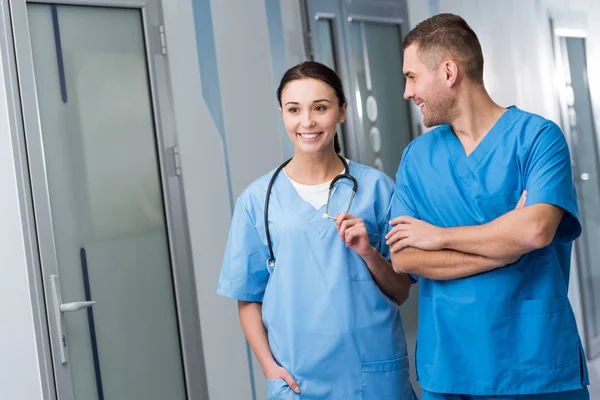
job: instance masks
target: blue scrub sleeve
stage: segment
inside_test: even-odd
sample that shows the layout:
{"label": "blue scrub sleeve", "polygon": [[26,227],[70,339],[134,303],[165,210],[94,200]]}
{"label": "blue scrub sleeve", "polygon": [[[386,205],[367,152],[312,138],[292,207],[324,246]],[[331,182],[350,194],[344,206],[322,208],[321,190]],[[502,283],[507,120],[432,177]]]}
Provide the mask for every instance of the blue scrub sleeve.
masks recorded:
{"label": "blue scrub sleeve", "polygon": [[392,198],[392,203],[390,219],[400,216],[410,216],[415,218],[419,218],[418,212],[408,187],[407,172],[408,174],[408,161],[407,161],[410,145],[403,151],[402,159],[396,175],[396,179],[393,200]]}
{"label": "blue scrub sleeve", "polygon": [[385,260],[391,261],[391,257],[389,247],[386,243],[385,235],[388,233],[392,226],[389,224],[390,218],[390,214],[392,205],[391,202],[391,198],[383,204],[387,204],[384,215],[384,218],[378,223],[378,227],[380,238],[378,251],[387,259]]}
{"label": "blue scrub sleeve", "polygon": [[[408,170],[407,161],[410,145],[403,151],[402,159],[396,175],[396,179],[389,220],[399,216],[409,216],[415,218],[420,219],[414,201],[407,185],[408,183],[407,176]],[[419,279],[419,276],[411,274],[409,275],[415,284]],[[391,224],[388,229],[388,230],[392,228]]]}
{"label": "blue scrub sleeve", "polygon": [[219,295],[239,300],[247,301],[262,302],[269,276],[266,266],[266,261],[268,257],[268,247],[261,241],[254,223],[248,211],[239,200],[235,207],[217,289]]}
{"label": "blue scrub sleeve", "polygon": [[561,242],[569,242],[574,240],[581,234],[582,228],[580,223],[576,190],[572,170],[569,151],[564,135],[558,126],[547,120],[540,128],[538,134],[535,138],[525,162],[525,189],[528,191],[526,205],[541,203],[551,204],[562,208],[565,212],[556,232],[555,240]]}

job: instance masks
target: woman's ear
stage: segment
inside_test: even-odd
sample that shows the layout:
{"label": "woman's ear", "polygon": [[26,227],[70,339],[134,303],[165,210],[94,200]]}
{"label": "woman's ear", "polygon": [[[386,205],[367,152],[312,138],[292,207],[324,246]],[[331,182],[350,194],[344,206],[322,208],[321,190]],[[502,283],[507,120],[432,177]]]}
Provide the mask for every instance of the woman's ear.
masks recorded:
{"label": "woman's ear", "polygon": [[342,123],[345,122],[347,114],[347,102],[344,102],[340,108],[340,114],[339,118],[338,123]]}

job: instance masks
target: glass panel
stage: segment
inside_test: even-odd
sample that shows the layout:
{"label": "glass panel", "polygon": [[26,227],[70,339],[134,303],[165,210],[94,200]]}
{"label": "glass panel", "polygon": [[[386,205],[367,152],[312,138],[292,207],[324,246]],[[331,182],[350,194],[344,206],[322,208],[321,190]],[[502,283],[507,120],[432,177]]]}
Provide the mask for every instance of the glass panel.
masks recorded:
{"label": "glass panel", "polygon": [[316,32],[315,32],[317,40],[314,41],[316,49],[315,50],[315,55],[318,61],[335,70],[336,67],[333,41],[332,22],[330,19],[319,18],[315,24],[316,28]]}
{"label": "glass panel", "polygon": [[600,241],[600,173],[595,126],[587,79],[585,43],[584,39],[567,37],[566,41],[573,96],[573,100],[570,105],[570,121],[574,147],[573,151],[576,159],[579,202],[581,211],[583,230],[582,236],[578,241],[579,258],[585,302],[584,306],[587,330],[590,339],[600,337],[600,249],[597,245]]}
{"label": "glass panel", "polygon": [[[315,60],[326,65],[340,74],[340,72],[337,68],[333,29],[333,22],[331,19],[319,18],[315,24],[316,28],[314,44],[315,48]],[[338,137],[342,155],[345,155],[345,139],[344,126],[341,124],[338,125]]]}
{"label": "glass panel", "polygon": [[355,78],[357,89],[352,100],[356,105],[362,130],[358,132],[360,157],[361,162],[380,168],[391,176],[395,176],[403,150],[411,140],[411,129],[408,104],[403,98],[405,80],[402,71],[402,60],[400,28],[398,25],[367,22],[356,22],[350,24],[349,56],[357,74]]}
{"label": "glass panel", "polygon": [[89,315],[85,310],[65,314],[70,368],[75,399],[97,399],[101,390],[107,399],[182,399],[186,397],[161,184],[158,163],[141,15],[139,11],[111,8],[43,5],[29,4],[28,11],[54,235],[63,302],[86,300],[84,278],[88,275],[90,298],[96,302]]}

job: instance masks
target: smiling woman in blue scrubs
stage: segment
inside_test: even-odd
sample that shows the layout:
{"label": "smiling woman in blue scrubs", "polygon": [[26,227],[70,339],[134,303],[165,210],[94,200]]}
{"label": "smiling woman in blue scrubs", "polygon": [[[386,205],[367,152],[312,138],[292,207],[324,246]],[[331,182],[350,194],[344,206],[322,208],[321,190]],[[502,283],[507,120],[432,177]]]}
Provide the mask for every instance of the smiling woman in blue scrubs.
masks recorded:
{"label": "smiling woman in blue scrubs", "polygon": [[[407,274],[396,274],[391,267],[385,236],[388,230],[389,212],[394,185],[391,179],[378,170],[350,161],[346,172],[343,159],[336,154],[336,129],[345,119],[347,107],[340,78],[331,69],[319,63],[307,62],[287,70],[277,92],[286,131],[295,146],[294,158],[274,177],[275,170],[253,182],[239,197],[234,212],[217,291],[222,295],[238,300],[241,325],[267,379],[268,399],[412,400],[414,395],[409,379],[406,343],[398,307],[407,298],[412,282]],[[359,185],[349,213],[340,213],[334,222],[324,218],[330,182],[343,171],[354,177]],[[346,210],[352,194],[352,181],[346,178],[336,184],[329,203],[329,214]],[[268,186],[273,181],[268,206],[268,227],[275,261],[274,266],[267,268],[266,261],[270,256],[264,221],[265,200]]]}
{"label": "smiling woman in blue scrubs", "polygon": [[462,18],[449,14],[440,14],[418,24],[404,39],[404,70],[407,79],[405,98],[412,99],[421,109],[425,126],[440,126],[414,140],[405,150],[398,172],[392,210],[394,228],[387,235],[395,270],[420,276],[419,319],[416,364],[424,400],[585,400],[589,398],[586,364],[572,309],[567,296],[572,242],[581,232],[576,195],[566,139],[557,125],[539,116],[511,107],[506,109],[493,102],[483,86],[483,57],[477,36]]}

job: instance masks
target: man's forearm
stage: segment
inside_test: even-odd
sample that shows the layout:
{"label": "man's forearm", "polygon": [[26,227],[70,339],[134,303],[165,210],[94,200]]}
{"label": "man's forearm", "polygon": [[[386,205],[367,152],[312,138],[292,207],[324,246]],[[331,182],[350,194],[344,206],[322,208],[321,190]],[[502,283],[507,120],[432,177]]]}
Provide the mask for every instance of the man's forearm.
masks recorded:
{"label": "man's forearm", "polygon": [[395,271],[399,273],[408,273],[435,280],[449,280],[467,277],[489,271],[507,264],[508,260],[498,260],[472,254],[468,254],[453,250],[429,251],[408,247],[392,254],[392,264]]}
{"label": "man's forearm", "polygon": [[563,212],[560,208],[545,204],[541,204],[511,211],[486,224],[475,226],[468,226],[444,229],[442,237],[442,248],[478,255],[494,259],[517,258],[529,252],[546,246],[551,242]]}
{"label": "man's forearm", "polygon": [[390,262],[379,253],[374,248],[372,254],[363,258],[375,282],[384,294],[385,294],[392,299],[399,305],[403,304],[406,300],[408,298],[412,282],[409,276],[405,273],[396,273],[393,268]]}

